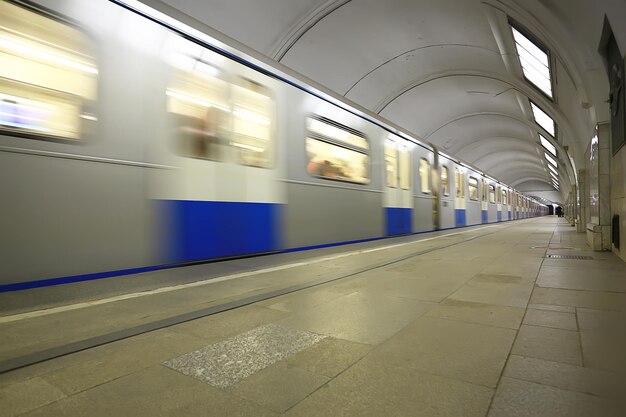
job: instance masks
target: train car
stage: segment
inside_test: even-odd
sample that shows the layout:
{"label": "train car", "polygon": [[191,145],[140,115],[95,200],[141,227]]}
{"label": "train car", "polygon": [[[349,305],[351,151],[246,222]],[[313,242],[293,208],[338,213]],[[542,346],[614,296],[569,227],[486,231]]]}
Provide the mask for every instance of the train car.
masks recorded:
{"label": "train car", "polygon": [[494,189],[501,186],[477,170],[314,83],[301,81],[288,72],[228,46],[229,39],[217,39],[133,2],[65,0],[12,1],[0,0],[0,61],[0,187],[3,191],[0,248],[3,267],[0,290],[6,291],[121,275],[204,261],[348,243],[526,217],[524,198],[510,187],[506,198]]}

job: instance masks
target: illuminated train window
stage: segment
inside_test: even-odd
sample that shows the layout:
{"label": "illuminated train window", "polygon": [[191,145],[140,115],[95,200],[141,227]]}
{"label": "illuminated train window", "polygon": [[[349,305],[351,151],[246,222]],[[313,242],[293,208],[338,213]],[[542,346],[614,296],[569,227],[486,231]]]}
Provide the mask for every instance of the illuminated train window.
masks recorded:
{"label": "illuminated train window", "polygon": [[441,180],[442,192],[443,196],[449,196],[449,169],[445,166],[443,166],[442,169],[441,176]]}
{"label": "illuminated train window", "polygon": [[398,154],[395,142],[390,139],[386,139],[384,147],[385,158],[386,176],[386,183],[388,187],[393,188],[397,188],[398,184]]}
{"label": "illuminated train window", "polygon": [[327,179],[364,184],[370,183],[369,172],[369,144],[364,134],[326,118],[315,116],[311,116],[306,119],[307,136],[306,141],[306,149],[308,157],[307,172],[313,176]]}
{"label": "illuminated train window", "polygon": [[232,97],[233,132],[229,145],[235,153],[236,162],[242,165],[270,168],[272,164],[272,135],[274,127],[273,117],[274,102],[267,88],[250,80],[239,78],[232,88]]}
{"label": "illuminated train window", "polygon": [[469,199],[474,201],[478,201],[478,179],[474,177],[469,177],[468,183],[469,191]]}
{"label": "illuminated train window", "polygon": [[502,204],[507,205],[508,203],[508,197],[507,192],[506,190],[502,190]]}
{"label": "illuminated train window", "polygon": [[455,179],[456,197],[459,198],[464,199],[465,197],[465,174],[462,172],[457,168],[455,168]]}
{"label": "illuminated train window", "polygon": [[399,188],[406,190],[410,189],[410,153],[406,145],[402,143],[402,140],[396,141],[393,135],[389,135],[384,145],[386,174],[386,182],[388,187],[393,188]]}
{"label": "illuminated train window", "polygon": [[400,145],[399,152],[399,180],[400,188],[406,190],[410,190],[410,153],[408,148],[404,145]]}
{"label": "illuminated train window", "polygon": [[177,149],[182,155],[193,158],[235,163],[242,165],[266,168],[272,168],[275,121],[275,104],[270,89],[256,82],[242,77],[235,77],[219,68],[218,63],[223,61],[223,57],[211,51],[188,44],[181,44],[178,52],[172,56],[172,64],[176,69],[172,79],[166,91],[168,112],[172,115],[176,134]]}
{"label": "illuminated train window", "polygon": [[431,192],[430,181],[430,164],[425,158],[420,159],[419,171],[421,182],[421,189],[422,193],[426,193],[427,194]]}
{"label": "illuminated train window", "polygon": [[37,11],[0,0],[0,132],[5,134],[46,139],[58,138],[76,140],[82,139],[85,129],[97,118],[87,110],[92,108],[96,95],[98,71],[89,38],[77,28]]}
{"label": "illuminated train window", "polygon": [[483,202],[487,202],[487,193],[488,195],[487,188],[487,182],[484,178],[482,181],[482,200]]}

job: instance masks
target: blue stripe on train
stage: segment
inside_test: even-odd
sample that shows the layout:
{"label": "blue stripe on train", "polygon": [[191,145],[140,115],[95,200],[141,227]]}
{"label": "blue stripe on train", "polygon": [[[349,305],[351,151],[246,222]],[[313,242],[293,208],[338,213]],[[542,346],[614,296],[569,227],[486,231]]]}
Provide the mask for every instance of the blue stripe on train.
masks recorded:
{"label": "blue stripe on train", "polygon": [[386,236],[400,235],[412,233],[412,209],[410,208],[384,207],[385,214]]}
{"label": "blue stripe on train", "polygon": [[511,211],[508,211],[508,220],[511,220],[512,219],[512,215]]}
{"label": "blue stripe on train", "polygon": [[457,227],[466,226],[466,210],[464,209],[455,209],[455,226]]}
{"label": "blue stripe on train", "polygon": [[497,221],[500,222],[502,221],[502,213],[503,212],[499,211],[497,213]]}
{"label": "blue stripe on train", "polygon": [[196,201],[178,200],[159,200],[162,218],[165,222],[164,252],[166,262],[182,262],[272,251],[280,249],[280,220],[281,204],[267,203]]}
{"label": "blue stripe on train", "polygon": [[481,212],[481,216],[482,222],[483,224],[488,223],[488,210],[482,210]]}

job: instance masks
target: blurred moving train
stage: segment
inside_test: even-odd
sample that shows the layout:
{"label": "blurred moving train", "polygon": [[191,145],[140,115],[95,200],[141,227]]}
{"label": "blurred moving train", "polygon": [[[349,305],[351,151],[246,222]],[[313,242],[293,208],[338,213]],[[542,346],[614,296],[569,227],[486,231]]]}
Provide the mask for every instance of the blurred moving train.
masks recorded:
{"label": "blurred moving train", "polygon": [[74,0],[0,1],[0,187],[2,194],[0,225],[0,292],[137,272],[200,261],[369,240],[392,236],[546,215],[547,207],[406,133],[399,128],[311,82],[296,78],[289,70],[268,64],[180,21],[174,21],[136,1]]}

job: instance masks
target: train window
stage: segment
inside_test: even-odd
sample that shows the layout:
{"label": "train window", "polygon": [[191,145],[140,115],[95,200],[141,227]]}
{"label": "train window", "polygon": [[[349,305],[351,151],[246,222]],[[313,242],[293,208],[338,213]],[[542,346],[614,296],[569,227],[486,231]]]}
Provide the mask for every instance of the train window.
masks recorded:
{"label": "train window", "polygon": [[469,199],[474,201],[478,201],[478,179],[475,178],[470,176],[468,180],[469,198]]}
{"label": "train window", "polygon": [[76,28],[49,16],[16,4],[0,1],[0,8],[0,97],[0,132],[12,135],[39,138],[59,138],[75,140],[81,139],[85,130],[97,118],[89,112],[96,97],[98,71],[89,38]]}
{"label": "train window", "polygon": [[233,133],[230,144],[235,153],[236,162],[242,165],[270,168],[272,164],[272,147],[273,116],[274,102],[267,88],[251,80],[239,78],[232,88],[232,99]]}
{"label": "train window", "polygon": [[365,184],[370,183],[369,172],[369,144],[364,134],[355,130],[322,117],[307,117],[307,123],[308,134],[306,140],[306,148],[309,161],[307,165],[307,170],[310,175],[328,179]]}
{"label": "train window", "polygon": [[[184,155],[189,157],[219,161],[225,161],[230,133],[230,111],[229,86],[227,82],[218,77],[219,72],[215,67],[213,72],[205,70],[177,74],[174,80],[166,91],[168,111],[174,116],[177,133],[177,143],[179,151]],[[208,64],[199,60],[200,68],[205,68]]]}
{"label": "train window", "polygon": [[465,197],[465,174],[462,172],[457,168],[455,168],[455,179],[456,197],[464,199]]}
{"label": "train window", "polygon": [[489,202],[493,204],[496,202],[496,197],[495,186],[493,185],[489,185]]}
{"label": "train window", "polygon": [[501,188],[502,187],[498,186],[496,192],[497,203],[500,204],[501,204]]}
{"label": "train window", "polygon": [[388,187],[396,188],[398,185],[398,153],[395,144],[395,142],[390,139],[386,139],[384,147],[385,154],[386,182]]}
{"label": "train window", "polygon": [[427,194],[431,192],[430,181],[430,163],[424,158],[420,158],[420,164],[419,169],[421,189],[422,193],[426,193]]}
{"label": "train window", "polygon": [[507,200],[508,200],[507,197],[507,192],[506,190],[502,190],[502,204],[506,205],[507,203],[508,205]]}
{"label": "train window", "polygon": [[173,115],[176,128],[178,149],[185,156],[216,161],[231,161],[243,165],[264,168],[271,168],[273,161],[274,101],[268,88],[246,78],[238,77],[231,81],[226,80],[227,75],[213,65],[210,51],[203,50],[180,59],[184,66],[179,68],[166,91],[168,111]]}
{"label": "train window", "polygon": [[400,187],[405,190],[410,189],[410,153],[409,149],[405,146],[401,145],[399,152],[399,174],[400,172],[399,181]]}
{"label": "train window", "polygon": [[443,196],[449,196],[449,169],[445,166],[443,166],[442,169],[441,176],[442,192]]}

